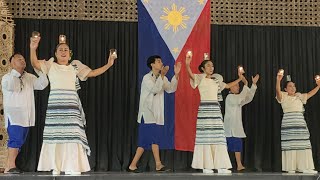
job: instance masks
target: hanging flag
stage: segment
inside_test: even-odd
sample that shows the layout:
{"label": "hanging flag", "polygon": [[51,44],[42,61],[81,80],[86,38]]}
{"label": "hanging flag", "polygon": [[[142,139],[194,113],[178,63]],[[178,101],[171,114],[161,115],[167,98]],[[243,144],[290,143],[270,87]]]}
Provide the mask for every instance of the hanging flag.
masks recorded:
{"label": "hanging flag", "polygon": [[138,0],[138,31],[139,79],[140,85],[144,75],[150,71],[146,64],[147,58],[152,55],[160,55],[164,64],[170,67],[167,77],[171,80],[174,74],[173,67],[176,62],[181,62],[182,64],[178,86],[176,93],[165,95],[165,122],[163,134],[163,138],[159,145],[161,149],[174,149],[188,151],[193,151],[194,146],[196,121],[198,108],[200,100],[199,94],[197,90],[193,90],[190,85],[190,81],[185,66],[185,56],[188,50],[193,52],[193,59],[191,67],[194,73],[199,73],[197,68],[203,59],[204,53],[210,52],[210,1],[204,0]]}

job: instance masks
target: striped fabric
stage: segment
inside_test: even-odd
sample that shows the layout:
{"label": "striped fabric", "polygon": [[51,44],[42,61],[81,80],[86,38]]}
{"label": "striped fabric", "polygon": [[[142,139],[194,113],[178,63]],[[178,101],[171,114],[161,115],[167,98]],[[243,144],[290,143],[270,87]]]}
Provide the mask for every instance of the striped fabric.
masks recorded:
{"label": "striped fabric", "polygon": [[[77,91],[81,89],[80,82],[78,77],[76,77],[76,84],[75,82],[76,89]],[[72,65],[77,72],[79,69],[77,65],[75,64],[73,65]]]}
{"label": "striped fabric", "polygon": [[218,96],[217,94],[218,100],[219,102],[223,101],[222,91],[220,85],[219,80],[218,79],[213,77],[212,79],[213,79],[216,84],[218,84]]}
{"label": "striped fabric", "polygon": [[224,128],[222,118],[223,120],[222,116],[219,103],[216,101],[201,101],[200,104],[198,112],[196,130],[196,137],[195,144],[198,145],[204,144],[209,145],[226,145],[226,140]]}
{"label": "striped fabric", "polygon": [[82,109],[80,100],[76,91],[76,90],[51,89],[48,102],[48,107],[46,115],[45,127],[43,137],[43,143],[53,144],[60,143],[80,143],[86,151],[89,156],[90,154],[90,149],[88,145],[87,138],[85,132],[84,125],[85,121]]}
{"label": "striped fabric", "polygon": [[311,146],[309,138],[310,136],[304,117],[302,112],[292,112],[288,113],[285,113],[282,120],[281,131],[281,145],[282,151],[295,150],[300,150],[311,149]]}

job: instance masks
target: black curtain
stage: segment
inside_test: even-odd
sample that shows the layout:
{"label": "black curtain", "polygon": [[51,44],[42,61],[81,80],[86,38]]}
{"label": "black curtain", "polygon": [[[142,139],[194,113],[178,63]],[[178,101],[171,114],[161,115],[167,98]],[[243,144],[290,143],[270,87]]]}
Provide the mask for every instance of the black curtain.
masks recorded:
{"label": "black curtain", "polygon": [[[29,37],[33,30],[41,32],[41,41],[39,49],[39,59],[53,57],[59,34],[65,34],[74,55],[72,59],[78,59],[91,68],[98,68],[106,63],[109,48],[116,48],[118,52],[118,58],[113,67],[104,74],[81,83],[82,88],[79,92],[87,119],[87,126],[86,130],[92,153],[89,159],[91,168],[96,171],[113,171],[126,170],[136,150],[137,138],[137,115],[139,95],[137,76],[138,65],[137,60],[138,28],[136,23],[118,22],[65,21],[59,20],[15,19],[15,51],[20,52],[25,56],[28,62],[27,71],[33,71],[29,61]],[[281,171],[280,129],[282,112],[281,107],[275,102],[275,76],[279,68],[285,69],[296,83],[298,90],[302,92],[306,92],[316,86],[312,77],[320,70],[320,66],[318,61],[320,54],[317,50],[320,45],[320,28],[294,27],[233,26],[212,25],[211,36],[211,52],[214,62],[216,72],[222,74],[227,82],[236,78],[236,68],[240,63],[245,67],[247,79],[256,73],[260,73],[261,77],[254,101],[244,107],[243,115],[245,130],[248,136],[245,141],[244,163],[247,167],[267,171]],[[22,169],[35,172],[42,143],[42,138],[49,88],[45,89],[36,93],[36,126],[32,128],[25,144],[17,160],[17,163]],[[317,129],[319,125],[318,119],[319,115],[319,95],[315,95],[306,106],[306,116],[310,132],[315,164],[319,170],[319,142]],[[191,171],[192,153],[169,150],[165,150],[160,152],[162,161],[170,168],[176,171]],[[145,170],[154,170],[154,161],[151,152],[146,152],[141,160],[140,166]]]}
{"label": "black curtain", "polygon": [[[288,73],[295,83],[299,92],[308,92],[316,86],[314,76],[320,72],[320,29],[313,27],[277,27],[255,26],[232,26],[212,25],[211,35],[211,44],[215,71],[222,74],[226,82],[228,82],[237,78],[237,66],[242,64],[247,74],[245,74],[251,86],[251,76],[259,73],[260,77],[256,94],[254,100],[243,108],[243,121],[246,134],[244,160],[246,166],[265,171],[281,171],[281,152],[280,131],[282,115],[282,111],[281,106],[275,101],[275,90],[276,76],[278,69],[283,68],[285,71],[284,83]],[[319,120],[320,114],[319,110],[320,104],[320,92],[308,101],[305,114],[306,120],[311,136],[311,141],[315,167],[319,170],[320,147],[319,132],[320,125]]]}

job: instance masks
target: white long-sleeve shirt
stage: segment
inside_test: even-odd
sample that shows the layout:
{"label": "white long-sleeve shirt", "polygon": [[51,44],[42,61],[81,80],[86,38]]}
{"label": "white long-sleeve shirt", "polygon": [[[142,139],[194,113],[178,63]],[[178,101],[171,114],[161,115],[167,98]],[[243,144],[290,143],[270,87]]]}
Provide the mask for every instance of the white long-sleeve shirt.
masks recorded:
{"label": "white long-sleeve shirt", "polygon": [[38,78],[32,74],[25,72],[21,75],[20,73],[13,69],[2,77],[2,83],[3,101],[4,111],[4,115],[6,127],[8,126],[8,121],[10,118],[10,125],[17,125],[25,127],[35,126],[35,111],[34,94],[34,90],[41,90],[45,88],[48,84],[48,80],[45,74],[38,72],[39,76]]}
{"label": "white long-sleeve shirt", "polygon": [[243,128],[242,119],[242,106],[251,102],[255,94],[257,87],[257,86],[253,84],[249,90],[249,87],[245,85],[242,90],[240,94],[230,94],[226,97],[225,106],[225,110],[224,125],[225,129],[226,137],[237,137],[242,138],[246,137],[246,135]]}
{"label": "white long-sleeve shirt", "polygon": [[168,77],[161,78],[161,76],[160,75],[157,79],[156,76],[151,71],[143,77],[142,83],[141,86],[141,90],[139,106],[139,110],[137,122],[141,123],[142,116],[144,118],[144,122],[145,124],[149,124],[154,123],[160,125],[164,125],[164,91],[168,92],[166,93],[171,93],[176,91],[178,82],[175,76],[174,75],[170,83],[167,78]]}

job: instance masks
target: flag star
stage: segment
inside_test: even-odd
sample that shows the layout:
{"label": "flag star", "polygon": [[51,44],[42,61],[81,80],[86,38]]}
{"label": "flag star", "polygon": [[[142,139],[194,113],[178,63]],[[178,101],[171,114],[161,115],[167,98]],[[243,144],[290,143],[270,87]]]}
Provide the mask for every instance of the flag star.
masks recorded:
{"label": "flag star", "polygon": [[204,0],[198,0],[199,4],[202,5],[204,4]]}
{"label": "flag star", "polygon": [[180,50],[176,47],[172,49],[173,52],[177,54],[179,51]]}

